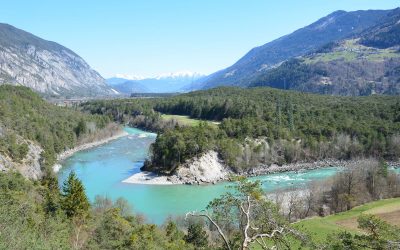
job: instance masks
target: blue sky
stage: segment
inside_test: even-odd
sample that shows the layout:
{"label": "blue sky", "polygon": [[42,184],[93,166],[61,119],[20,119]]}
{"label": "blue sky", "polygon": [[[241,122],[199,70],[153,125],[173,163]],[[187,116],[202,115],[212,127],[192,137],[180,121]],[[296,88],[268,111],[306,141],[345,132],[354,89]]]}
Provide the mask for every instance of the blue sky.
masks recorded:
{"label": "blue sky", "polygon": [[7,23],[30,32],[45,39],[55,41],[73,50],[81,56],[105,77],[109,77],[118,73],[147,76],[162,73],[186,70],[203,73],[211,73],[231,65],[252,48],[263,44],[311,23],[336,10],[381,9],[389,9],[400,6],[399,0],[196,0],[81,0],[0,0],[0,22]]}

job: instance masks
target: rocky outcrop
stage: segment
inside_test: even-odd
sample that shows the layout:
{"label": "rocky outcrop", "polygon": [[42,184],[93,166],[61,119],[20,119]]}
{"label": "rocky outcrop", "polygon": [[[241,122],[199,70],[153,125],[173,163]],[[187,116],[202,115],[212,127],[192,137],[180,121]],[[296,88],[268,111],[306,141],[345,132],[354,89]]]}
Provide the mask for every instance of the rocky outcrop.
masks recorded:
{"label": "rocky outcrop", "polygon": [[16,171],[22,174],[25,178],[33,180],[39,180],[43,175],[43,173],[40,164],[41,152],[44,150],[40,146],[30,141],[25,141],[28,145],[28,152],[25,158],[20,162],[16,162],[6,155],[0,153],[0,172]]}
{"label": "rocky outcrop", "polygon": [[217,152],[213,151],[209,151],[199,157],[196,157],[188,161],[179,167],[174,174],[172,178],[176,178],[181,182],[187,184],[213,183],[218,181],[225,180],[229,177],[230,172],[223,162],[223,161],[219,159]]}
{"label": "rocky outcrop", "polygon": [[48,96],[73,97],[108,95],[116,94],[113,90],[107,86],[105,80],[95,71],[79,56],[72,51],[56,43],[44,40],[29,33],[6,24],[0,24],[0,84],[9,84],[22,85]]}
{"label": "rocky outcrop", "polygon": [[135,174],[123,181],[124,183],[158,185],[181,184],[203,184],[214,183],[228,179],[231,173],[221,160],[219,158],[217,152],[211,150],[198,157],[196,157],[187,161],[183,164],[171,175],[167,176],[145,171]]}

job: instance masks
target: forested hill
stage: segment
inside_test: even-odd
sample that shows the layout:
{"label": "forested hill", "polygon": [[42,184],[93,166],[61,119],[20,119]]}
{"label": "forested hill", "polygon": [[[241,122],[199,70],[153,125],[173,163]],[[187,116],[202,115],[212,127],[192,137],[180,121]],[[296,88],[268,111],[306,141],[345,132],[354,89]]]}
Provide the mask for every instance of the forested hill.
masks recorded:
{"label": "forested hill", "polygon": [[375,25],[370,28],[347,39],[330,43],[311,53],[306,54],[301,57],[289,59],[271,70],[255,74],[249,81],[250,86],[268,86],[276,88],[297,90],[317,93],[341,95],[353,95],[390,94],[399,95],[400,93],[400,8],[392,11]]}
{"label": "forested hill", "polygon": [[241,58],[234,64],[227,68],[210,75],[202,84],[203,88],[210,88],[218,86],[248,86],[253,76],[263,72],[266,72],[280,63],[291,58],[304,55],[316,50],[325,44],[347,38],[374,26],[387,16],[390,10],[370,10],[366,11],[354,11],[352,12],[338,11],[332,13],[303,28],[297,30],[290,34],[284,36],[258,47],[254,48]]}
{"label": "forested hill", "polygon": [[311,94],[267,88],[246,89],[227,87],[216,88],[216,89],[194,92],[169,98],[102,101],[91,102],[84,105],[84,109],[100,114],[109,114],[114,118],[130,116],[133,121],[143,121],[142,125],[150,124],[145,117],[151,117],[151,122],[160,123],[159,112],[180,115],[187,115],[193,118],[221,121],[219,127],[211,126],[206,123],[192,127],[167,126],[159,136],[151,148],[151,158],[144,169],[169,173],[186,160],[211,150],[217,150],[221,158],[235,171],[247,171],[257,166],[263,165],[291,163],[301,161],[312,161],[330,158],[346,160],[363,157],[373,157],[391,159],[398,159],[400,150],[400,100],[394,96],[344,97]]}
{"label": "forested hill", "polygon": [[108,117],[83,114],[83,113],[70,109],[55,106],[46,102],[30,89],[26,87],[19,87],[8,85],[2,85],[0,88],[0,171],[5,170],[16,170],[21,172],[25,176],[34,179],[42,178],[46,171],[51,172],[49,167],[55,163],[57,154],[73,147],[83,140],[92,137],[103,130],[111,129],[111,127],[107,127],[110,123]]}

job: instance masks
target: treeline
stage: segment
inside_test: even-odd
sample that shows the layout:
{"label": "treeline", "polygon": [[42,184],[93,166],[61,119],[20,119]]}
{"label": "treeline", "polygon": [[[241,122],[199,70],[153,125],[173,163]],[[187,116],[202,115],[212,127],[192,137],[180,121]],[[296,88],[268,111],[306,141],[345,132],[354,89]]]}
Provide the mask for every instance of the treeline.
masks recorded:
{"label": "treeline", "polygon": [[55,106],[46,102],[35,93],[28,88],[8,85],[2,85],[0,88],[0,153],[9,156],[13,161],[20,162],[25,158],[28,152],[28,141],[34,142],[43,148],[41,159],[41,163],[44,170],[55,163],[57,154],[67,149],[73,148],[79,141],[85,139],[86,136],[94,134],[105,127],[111,122],[107,116],[89,115],[70,109]]}
{"label": "treeline", "polygon": [[142,99],[97,100],[81,104],[81,108],[83,112],[87,112],[92,114],[96,114],[109,117],[109,119],[120,123],[154,132],[158,132],[175,127],[176,123],[172,121],[165,121],[161,119],[161,113],[154,111],[154,103],[157,99],[142,98]]}
{"label": "treeline", "polygon": [[[218,120],[222,121],[216,133],[216,140],[206,140],[209,145],[204,148],[217,150],[227,163],[237,171],[242,171],[260,164],[267,164],[276,163],[281,164],[307,160],[316,160],[330,158],[349,160],[354,158],[371,157],[397,160],[400,155],[400,102],[397,97],[383,96],[357,97],[358,98],[324,96],[277,90],[266,88],[245,89],[233,88],[219,88],[211,90],[202,91],[181,95],[173,98],[157,100],[154,109],[164,113],[187,115],[197,119]],[[188,142],[202,138],[197,128],[186,127],[172,132],[160,134],[152,148],[152,158],[155,164],[160,166],[159,158],[166,157],[161,154],[163,145],[171,145],[174,140],[185,147],[168,147],[169,155],[175,155],[169,160],[164,158],[165,165],[178,163],[178,154],[182,163],[183,159],[182,155],[189,157],[194,154],[187,152],[183,154],[181,148],[194,148]],[[190,135],[185,140],[179,141],[180,135]]]}
{"label": "treeline", "polygon": [[[400,157],[400,100],[394,96],[342,97],[310,94],[266,88],[243,89],[223,87],[210,90],[193,92],[168,98],[98,101],[83,104],[82,109],[95,114],[107,115],[112,119],[160,132],[151,149],[150,161],[146,163],[145,169],[157,171],[171,172],[181,163],[208,150],[217,150],[220,155],[235,171],[242,172],[261,164],[267,165],[273,163],[282,164],[303,161],[312,161],[330,158],[346,160],[355,158],[372,157],[396,160]],[[160,113],[187,115],[194,119],[221,121],[217,129],[206,124],[196,127],[179,127],[172,123],[166,124],[161,118]]]}

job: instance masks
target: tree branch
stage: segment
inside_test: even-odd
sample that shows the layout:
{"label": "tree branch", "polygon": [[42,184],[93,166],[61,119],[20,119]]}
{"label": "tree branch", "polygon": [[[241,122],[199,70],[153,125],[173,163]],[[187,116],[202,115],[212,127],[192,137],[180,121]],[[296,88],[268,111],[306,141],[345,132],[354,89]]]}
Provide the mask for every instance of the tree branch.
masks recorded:
{"label": "tree branch", "polygon": [[229,244],[229,242],[226,237],[222,230],[216,222],[206,213],[196,214],[196,212],[194,211],[192,212],[190,212],[186,213],[185,220],[187,219],[188,215],[196,217],[204,217],[208,219],[217,229],[220,235],[223,239],[228,250],[231,250],[231,248]]}

